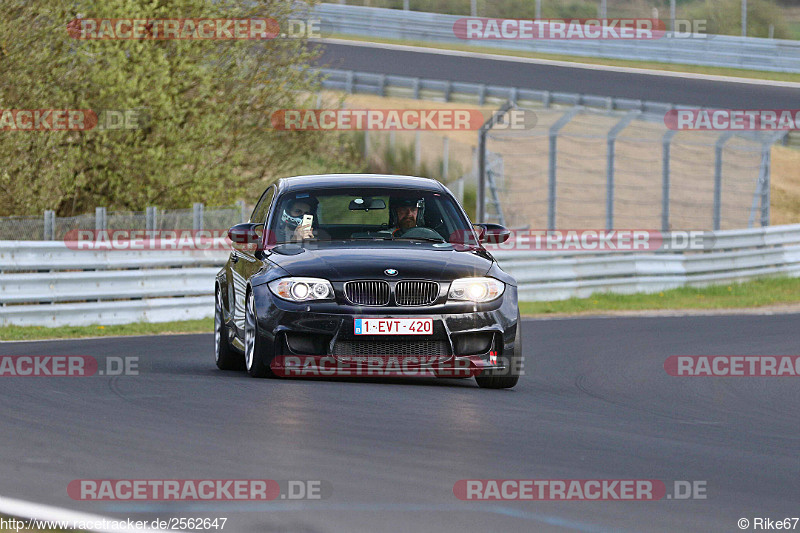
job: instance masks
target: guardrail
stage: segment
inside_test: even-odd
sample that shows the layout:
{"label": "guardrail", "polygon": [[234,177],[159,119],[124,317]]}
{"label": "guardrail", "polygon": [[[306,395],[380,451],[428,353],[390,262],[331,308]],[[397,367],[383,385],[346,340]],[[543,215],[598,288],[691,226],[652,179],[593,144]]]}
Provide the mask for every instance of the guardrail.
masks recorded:
{"label": "guardrail", "polygon": [[526,89],[518,87],[438,80],[413,77],[381,74],[335,69],[319,69],[323,75],[322,86],[325,89],[384,96],[472,103],[479,105],[504,103],[508,101],[520,106],[537,105],[548,107],[552,105],[580,106],[610,110],[637,110],[649,114],[658,115],[660,120],[667,111],[681,107],[676,104],[616,97]]}
{"label": "guardrail", "polygon": [[800,276],[800,224],[740,230],[729,230],[705,233],[714,239],[713,247],[701,252],[675,253],[631,253],[583,251],[503,251],[500,246],[488,247],[504,269],[515,277],[519,284],[519,299],[529,301],[561,300],[573,297],[584,298],[595,292],[633,293],[638,292],[656,292],[684,286],[700,286],[749,280],[758,277],[779,275]]}
{"label": "guardrail", "polygon": [[[224,262],[227,255],[225,251],[83,251],[69,249],[62,241],[0,241],[0,324],[51,326],[159,322],[213,317],[213,290],[215,273]],[[517,278],[520,300],[553,300],[589,296],[595,292],[655,292],[683,286],[700,286],[746,280],[769,275],[800,276],[800,224],[741,230],[710,232],[705,235],[713,237],[713,246],[702,252],[676,253],[631,253],[584,251],[538,251],[502,250],[506,245],[488,246],[504,269]]]}
{"label": "guardrail", "polygon": [[106,325],[139,322],[159,322],[197,319],[213,316],[213,299],[214,277],[227,256],[227,252],[202,250],[172,251],[92,251],[71,249],[62,241],[0,241],[0,325],[26,325],[49,326],[102,324]]}
{"label": "guardrail", "polygon": [[387,39],[412,40],[464,45],[469,44],[502,49],[590,57],[597,57],[746,69],[781,72],[800,72],[800,41],[700,34],[690,38],[677,38],[669,31],[662,39],[646,40],[467,40],[458,38],[453,31],[453,24],[463,16],[324,3],[315,7],[311,16],[321,20],[321,34],[355,35]]}

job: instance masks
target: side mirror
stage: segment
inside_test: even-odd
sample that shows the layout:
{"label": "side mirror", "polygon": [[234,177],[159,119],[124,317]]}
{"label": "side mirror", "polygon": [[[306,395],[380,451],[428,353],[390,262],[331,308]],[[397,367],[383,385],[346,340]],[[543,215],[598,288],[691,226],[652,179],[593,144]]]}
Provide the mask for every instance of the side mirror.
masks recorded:
{"label": "side mirror", "polygon": [[250,251],[254,252],[262,248],[261,242],[263,235],[263,224],[253,223],[242,223],[231,227],[228,231],[228,236],[232,243],[234,249],[242,251]]}
{"label": "side mirror", "polygon": [[511,231],[498,224],[488,223],[473,224],[478,230],[478,236],[481,243],[498,244],[502,243],[508,240],[511,235]]}

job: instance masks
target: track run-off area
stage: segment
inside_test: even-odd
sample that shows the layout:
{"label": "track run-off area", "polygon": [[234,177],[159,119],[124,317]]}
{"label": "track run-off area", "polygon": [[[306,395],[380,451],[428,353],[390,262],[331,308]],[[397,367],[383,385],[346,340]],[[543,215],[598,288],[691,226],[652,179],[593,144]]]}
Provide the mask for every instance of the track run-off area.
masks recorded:
{"label": "track run-off area", "polygon": [[[523,319],[525,374],[512,390],[481,390],[472,379],[252,379],[243,373],[217,370],[213,360],[213,335],[205,334],[0,343],[0,355],[84,355],[98,360],[135,361],[137,374],[82,377],[0,377],[0,495],[102,516],[139,519],[194,517],[228,518],[225,530],[262,532],[455,531],[736,531],[738,519],[797,517],[800,491],[800,390],[797,377],[679,377],[667,375],[663,363],[672,355],[796,355],[798,314],[779,315],[552,319]],[[222,479],[318,480],[324,485],[323,499],[256,501],[82,501],[67,494],[70,481],[89,479]],[[459,479],[662,480],[669,496],[656,501],[461,501],[452,490]],[[704,498],[670,498],[676,480],[700,484]]]}

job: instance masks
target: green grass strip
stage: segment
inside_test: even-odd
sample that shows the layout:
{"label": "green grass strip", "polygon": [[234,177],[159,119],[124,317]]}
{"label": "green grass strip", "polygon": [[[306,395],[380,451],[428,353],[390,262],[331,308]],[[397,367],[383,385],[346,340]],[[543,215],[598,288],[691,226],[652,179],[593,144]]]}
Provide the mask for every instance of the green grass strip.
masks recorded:
{"label": "green grass strip", "polygon": [[157,323],[137,323],[117,325],[65,326],[50,328],[42,326],[8,326],[0,327],[0,340],[7,341],[49,339],[137,335],[147,335],[193,333],[213,333],[213,318],[206,319]]}
{"label": "green grass strip", "polygon": [[563,313],[570,314],[595,313],[607,311],[640,310],[718,309],[751,308],[783,304],[800,303],[800,278],[780,277],[773,277],[738,283],[731,283],[701,288],[685,287],[654,293],[616,294],[612,293],[596,293],[588,298],[573,298],[558,301],[520,302],[520,308],[522,315],[534,315]]}

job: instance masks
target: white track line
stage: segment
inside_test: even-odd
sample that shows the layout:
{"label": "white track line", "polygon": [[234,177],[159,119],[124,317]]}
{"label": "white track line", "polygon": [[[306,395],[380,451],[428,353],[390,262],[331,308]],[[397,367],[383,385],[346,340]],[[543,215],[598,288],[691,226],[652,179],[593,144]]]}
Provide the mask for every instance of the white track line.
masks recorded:
{"label": "white track line", "polygon": [[[0,496],[0,513],[17,518],[46,521],[79,523],[110,522],[116,521],[124,523],[127,519],[114,518],[84,513],[56,507],[15,499]],[[83,530],[104,533],[118,533],[122,531],[135,531],[139,533],[162,533],[163,530],[145,529],[121,529],[95,528],[91,527]]]}
{"label": "white track line", "polygon": [[371,48],[378,48],[423,53],[431,53],[443,55],[493,60],[520,63],[547,65],[592,70],[606,71],[645,75],[701,80],[754,85],[762,85],[792,88],[800,88],[800,82],[790,82],[693,73],[677,72],[661,70],[614,66],[533,58],[456,50],[434,48],[419,46],[353,41],[345,39],[323,38],[312,40],[317,42]]}

